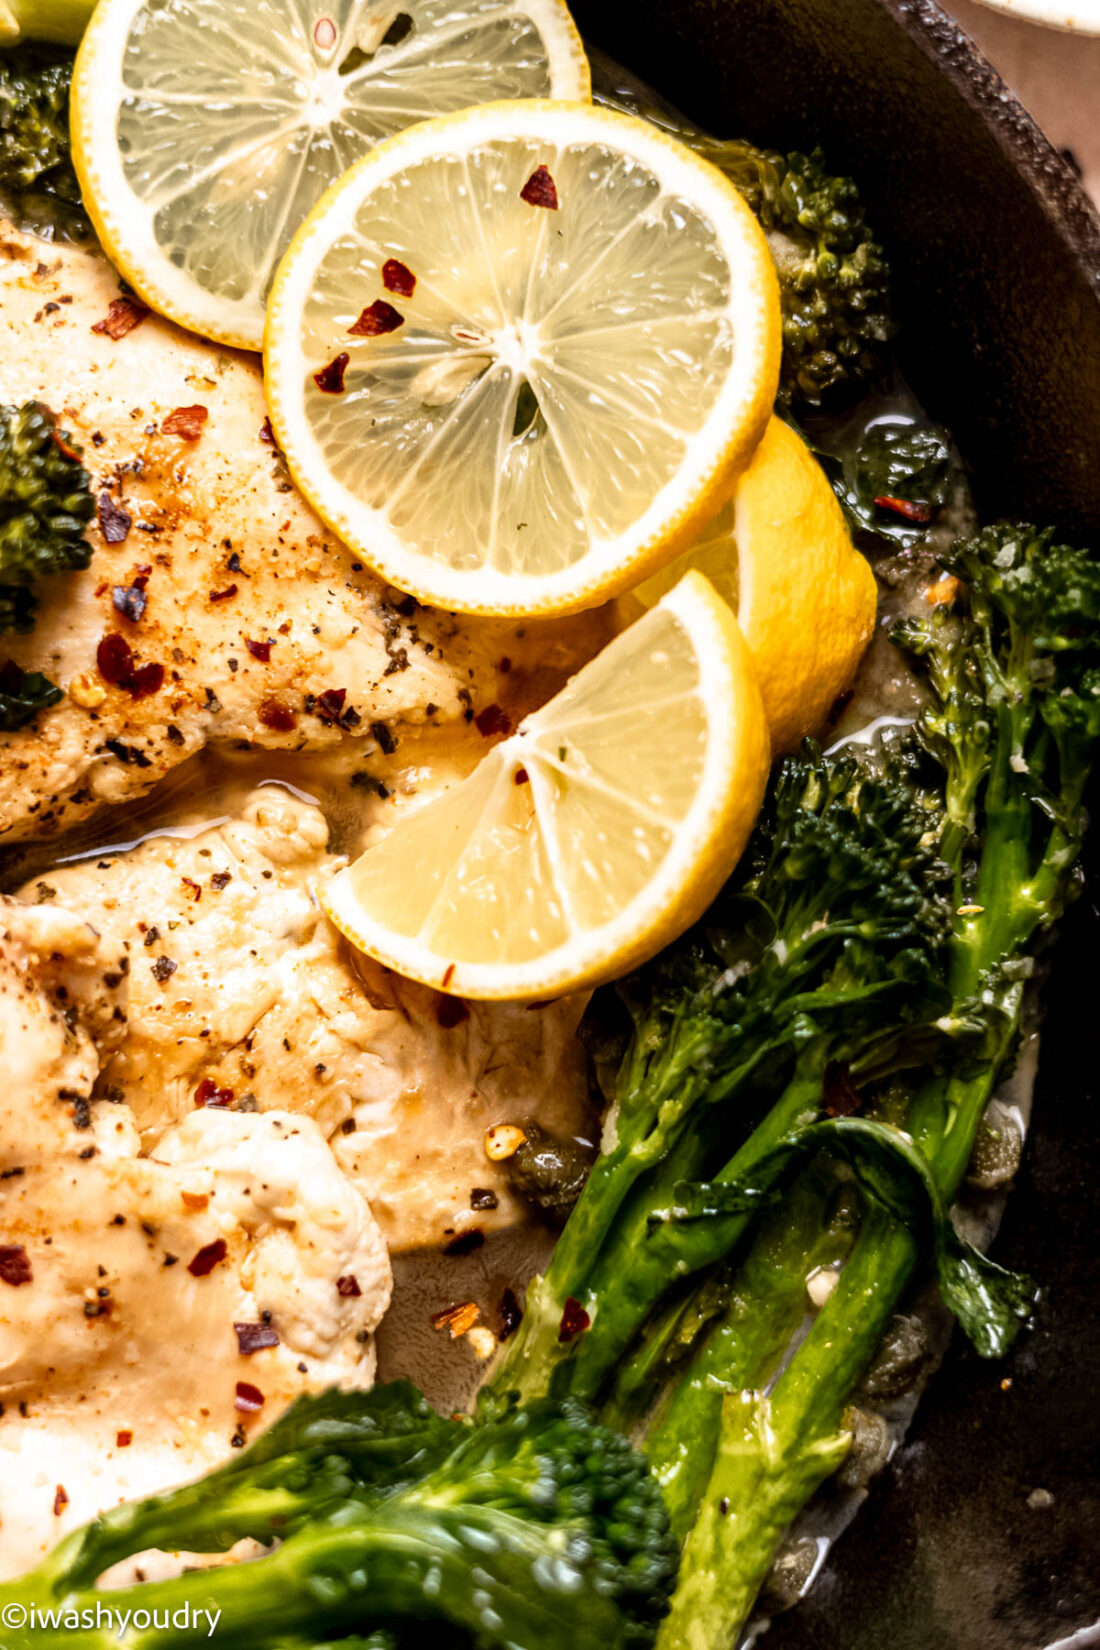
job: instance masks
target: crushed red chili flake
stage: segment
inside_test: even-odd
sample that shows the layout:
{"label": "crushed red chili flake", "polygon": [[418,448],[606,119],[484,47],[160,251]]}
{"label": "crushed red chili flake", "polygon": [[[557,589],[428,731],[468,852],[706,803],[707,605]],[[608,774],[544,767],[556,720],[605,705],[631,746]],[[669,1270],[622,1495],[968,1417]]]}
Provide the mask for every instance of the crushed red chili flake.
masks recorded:
{"label": "crushed red chili flake", "polygon": [[314,707],[316,713],[321,720],[327,723],[333,723],[337,721],[342,713],[346,697],[347,689],[327,689],[317,696]]}
{"label": "crushed red chili flake", "polygon": [[559,202],[555,183],[548,169],[544,164],[540,164],[530,176],[520,193],[520,198],[533,207],[539,207],[550,210],[558,210]]}
{"label": "crushed red chili flake", "polygon": [[181,1190],[181,1201],[186,1208],[197,1211],[204,1209],[209,1205],[209,1195],[204,1193],[195,1193],[185,1190]]}
{"label": "crushed red chili flake", "polygon": [[890,511],[916,523],[924,525],[932,521],[934,512],[933,507],[926,502],[917,502],[886,495],[874,497],[874,503],[876,507]]}
{"label": "crushed red chili flake", "polygon": [[55,1517],[60,1515],[64,1509],[69,1503],[70,1499],[63,1485],[57,1484],[53,1504],[53,1513]]}
{"label": "crushed red chili flake", "polygon": [[498,734],[509,734],[512,729],[511,717],[497,704],[493,703],[476,714],[474,719],[475,725],[482,735],[488,737]]}
{"label": "crushed red chili flake", "polygon": [[518,786],[524,785],[529,783],[529,775],[526,769],[521,766],[515,771],[514,778],[514,784]]}
{"label": "crushed red chili flake", "polygon": [[202,894],[202,887],[200,883],[188,877],[181,878],[184,887],[188,889],[194,902],[197,903],[201,900]]}
{"label": "crushed red chili flake", "polygon": [[104,681],[114,685],[122,685],[133,673],[133,656],[129,642],[120,633],[109,633],[100,640],[97,647],[97,668]]}
{"label": "crushed red chili flake", "polygon": [[0,1245],[0,1280],[14,1288],[33,1281],[32,1267],[24,1245]]}
{"label": "crushed red chili flake", "polygon": [[440,996],[436,1004],[436,1013],[437,1023],[444,1029],[452,1029],[470,1018],[470,1012],[466,1004],[460,997]]}
{"label": "crushed red chili flake", "polygon": [[262,443],[273,446],[276,446],[276,441],[269,417],[265,416],[259,434],[259,439]]}
{"label": "crushed red chili flake", "polygon": [[143,588],[136,585],[112,587],[112,602],[115,610],[132,623],[138,623],[145,613],[148,599]]}
{"label": "crushed red chili flake", "polygon": [[406,264],[394,257],[385,261],[382,267],[382,278],[384,287],[389,291],[406,298],[413,295],[416,285],[416,277]]}
{"label": "crushed red chili flake", "polygon": [[456,965],[452,963],[447,967],[442,980],[442,985],[445,990],[449,986],[454,976]]}
{"label": "crushed red chili flake", "polygon": [[296,716],[290,708],[277,699],[271,698],[264,701],[259,708],[258,715],[261,723],[274,731],[287,732],[292,731],[296,726]]}
{"label": "crushed red chili flake", "polygon": [[265,1401],[263,1393],[254,1385],[248,1382],[237,1381],[235,1392],[235,1408],[239,1411],[245,1413],[256,1413],[262,1408]]}
{"label": "crushed red chili flake", "polygon": [[131,673],[130,677],[121,684],[135,699],[144,698],[158,691],[163,684],[165,675],[164,667],[158,662],[148,662]]}
{"label": "crushed red chili flake", "polygon": [[560,1323],[558,1339],[561,1344],[567,1343],[590,1326],[590,1316],[577,1300],[571,1296],[566,1299]]}
{"label": "crushed red chili flake", "polygon": [[257,1351],[278,1346],[281,1338],[270,1325],[262,1322],[234,1322],[233,1328],[238,1340],[238,1351],[241,1356],[250,1356]]}
{"label": "crushed red chili flake", "polygon": [[208,592],[208,599],[213,603],[220,602],[233,598],[238,592],[238,587],[235,582],[220,590],[212,591]]}
{"label": "crushed red chili flake", "polygon": [[404,316],[384,299],[376,299],[372,304],[363,309],[358,319],[348,330],[348,335],[358,337],[371,337],[384,335],[393,332],[404,324]]}
{"label": "crushed red chili flake", "polygon": [[[81,456],[81,449],[74,447],[71,443],[67,433],[54,428],[51,433],[52,440],[64,456],[72,460],[79,460]],[[45,405],[39,402],[40,406]],[[51,413],[51,417],[55,416]]]}
{"label": "crushed red chili flake", "polygon": [[219,1087],[215,1079],[208,1077],[201,1080],[196,1089],[194,1097],[195,1107],[225,1107],[231,1104],[236,1095],[232,1087]]}
{"label": "crushed red chili flake", "polygon": [[825,1071],[823,1088],[826,1112],[832,1117],[844,1117],[852,1115],[859,1110],[861,1103],[858,1091],[852,1080],[848,1064],[833,1061],[828,1064]]}
{"label": "crushed red chili flake", "polygon": [[461,1338],[476,1324],[480,1316],[480,1309],[474,1301],[454,1305],[431,1315],[430,1321],[434,1329],[448,1329],[452,1339]]}
{"label": "crushed red chili flake", "polygon": [[270,662],[271,650],[274,644],[272,640],[259,642],[245,637],[245,646],[250,655],[261,662]]}
{"label": "crushed red chili flake", "polygon": [[128,1429],[116,1431],[116,1447],[121,1448],[129,1447],[132,1443],[133,1439],[133,1432]]}
{"label": "crushed red chili flake", "polygon": [[199,440],[209,416],[208,409],[202,405],[193,405],[176,409],[165,418],[161,427],[163,433],[173,435],[190,442]]}
{"label": "crushed red chili flake", "polygon": [[118,341],[142,322],[150,312],[148,308],[135,299],[128,296],[122,296],[110,302],[107,316],[94,324],[91,329],[95,333],[104,334],[114,341]]}
{"label": "crushed red chili flake", "polygon": [[512,1335],[522,1322],[523,1312],[515,1292],[509,1287],[504,1290],[499,1309],[501,1328],[498,1338],[502,1343]]}
{"label": "crushed red chili flake", "polygon": [[485,1241],[484,1233],[478,1228],[471,1228],[453,1238],[450,1243],[444,1246],[443,1253],[450,1257],[461,1257],[480,1249]]}
{"label": "crushed red chili flake", "polygon": [[330,363],[313,374],[314,382],[323,393],[334,394],[343,393],[345,372],[350,359],[348,352],[340,352]]}
{"label": "crushed red chili flake", "polygon": [[195,1277],[205,1277],[226,1257],[227,1247],[225,1239],[219,1238],[200,1248],[188,1264],[188,1272]]}
{"label": "crushed red chili flake", "polygon": [[97,497],[97,513],[99,528],[106,543],[115,544],[124,542],[128,535],[132,525],[132,516],[124,509],[115,503],[107,491],[102,491]]}
{"label": "crushed red chili flake", "polygon": [[346,1274],[337,1279],[336,1286],[339,1295],[346,1298],[354,1298],[361,1296],[361,1290],[355,1274]]}

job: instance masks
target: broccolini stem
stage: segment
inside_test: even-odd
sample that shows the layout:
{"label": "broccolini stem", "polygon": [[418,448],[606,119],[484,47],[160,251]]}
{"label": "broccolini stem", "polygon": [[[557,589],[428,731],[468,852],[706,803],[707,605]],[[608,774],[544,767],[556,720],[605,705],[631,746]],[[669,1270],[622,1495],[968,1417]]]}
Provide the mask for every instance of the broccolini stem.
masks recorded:
{"label": "broccolini stem", "polygon": [[850,1442],[842,1423],[849,1394],[890,1320],[899,1288],[915,1266],[920,1249],[914,1236],[877,1205],[870,1204],[853,1254],[803,1343],[768,1397],[756,1391],[730,1392],[724,1399],[717,1453],[696,1521],[684,1546],[680,1583],[658,1637],[658,1650],[726,1650],[749,1613],[790,1520],[822,1482],[841,1464]]}
{"label": "broccolini stem", "polygon": [[[697,1178],[708,1152],[709,1133],[701,1127],[686,1132],[655,1174],[638,1185],[624,1208],[611,1243],[606,1245],[591,1273],[587,1290],[580,1300],[592,1319],[592,1328],[581,1337],[567,1374],[570,1395],[592,1400],[670,1285],[720,1261],[738,1242],[758,1211],[750,1209],[688,1222],[669,1218],[679,1182]],[[816,1045],[804,1057],[796,1074],[773,1107],[725,1165],[712,1177],[716,1183],[731,1182],[748,1174],[795,1129],[820,1115],[826,1054]]]}

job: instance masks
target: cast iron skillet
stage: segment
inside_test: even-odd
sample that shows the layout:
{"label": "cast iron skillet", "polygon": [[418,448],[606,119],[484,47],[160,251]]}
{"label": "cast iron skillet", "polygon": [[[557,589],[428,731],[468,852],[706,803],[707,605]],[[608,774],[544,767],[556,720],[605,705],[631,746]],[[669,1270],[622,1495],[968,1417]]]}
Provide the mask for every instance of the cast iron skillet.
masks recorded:
{"label": "cast iron skillet", "polygon": [[[971,467],[982,516],[1022,515],[1100,544],[1100,222],[1065,164],[964,35],[930,0],[630,0],[575,0],[573,10],[585,35],[716,134],[741,133],[788,148],[821,141],[833,166],[856,175],[893,261],[902,363],[923,403],[954,430]],[[1100,1276],[1093,1181],[1100,1168],[1100,1130],[1087,1051],[1097,1029],[1100,914],[1087,894],[1065,925],[1050,986],[1033,1131],[995,1254],[1008,1265],[1025,1266],[1044,1286],[1036,1329],[1004,1365],[982,1364],[956,1340],[903,1448],[836,1549],[806,1602],[773,1626],[766,1650],[1040,1650],[1100,1621]],[[1074,1638],[1073,1650],[1100,1643],[1100,1631]],[[1100,855],[1093,840],[1091,890]]]}

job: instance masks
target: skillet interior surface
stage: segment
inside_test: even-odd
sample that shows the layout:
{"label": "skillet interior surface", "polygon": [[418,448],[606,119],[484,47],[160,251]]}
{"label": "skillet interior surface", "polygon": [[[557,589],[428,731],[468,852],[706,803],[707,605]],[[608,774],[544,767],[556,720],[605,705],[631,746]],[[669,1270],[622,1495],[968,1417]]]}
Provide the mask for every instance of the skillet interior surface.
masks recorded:
{"label": "skillet interior surface", "polygon": [[[1072,174],[967,39],[930,0],[634,0],[628,15],[615,0],[578,0],[573,9],[584,34],[706,128],[791,148],[821,142],[833,167],[854,173],[893,263],[902,366],[927,409],[953,429],[968,461],[983,518],[1011,515],[1063,525],[1071,536],[1100,540],[1100,223]],[[1093,839],[1089,891],[1067,920],[1050,983],[1032,1134],[994,1255],[1035,1275],[1043,1289],[1035,1330],[1004,1364],[982,1364],[955,1340],[902,1449],[833,1553],[808,1600],[772,1627],[772,1650],[1038,1650],[1100,1619],[1100,1329],[1095,1308],[1100,1279],[1092,1208],[1100,1135],[1087,1043],[1097,995],[1100,919],[1095,894],[1100,854]],[[1087,1631],[1072,1650],[1100,1640]]]}

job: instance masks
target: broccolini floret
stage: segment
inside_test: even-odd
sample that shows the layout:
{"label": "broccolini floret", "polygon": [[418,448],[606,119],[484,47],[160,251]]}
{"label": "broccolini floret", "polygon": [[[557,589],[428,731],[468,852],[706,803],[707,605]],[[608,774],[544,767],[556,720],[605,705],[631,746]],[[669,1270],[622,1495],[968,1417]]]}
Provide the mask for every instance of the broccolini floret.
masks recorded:
{"label": "broccolini floret", "polygon": [[0,51],[0,215],[11,215],[18,228],[50,238],[83,239],[92,234],[71,160],[69,128],[69,98],[73,55],[62,48],[28,42],[8,52]]}
{"label": "broccolini floret", "polygon": [[35,607],[34,584],[46,577],[88,567],[92,551],[84,532],[95,510],[89,476],[65,433],[58,430],[52,413],[38,402],[28,402],[20,407],[0,405],[0,631],[26,631],[33,628]]}
{"label": "broccolini floret", "polygon": [[[0,1596],[7,1604],[25,1598],[79,1612],[98,1597],[92,1583],[106,1564],[151,1545],[222,1552],[245,1535],[280,1544],[258,1560],[112,1592],[113,1607],[149,1611],[154,1625],[140,1634],[142,1650],[167,1650],[180,1640],[170,1615],[185,1600],[217,1612],[217,1640],[232,1650],[315,1650],[330,1643],[354,1650],[397,1650],[422,1644],[502,1650],[632,1650],[651,1645],[675,1575],[676,1555],[659,1489],[642,1456],[622,1437],[594,1423],[578,1406],[540,1402],[482,1426],[436,1417],[411,1385],[399,1383],[364,1393],[334,1393],[299,1400],[248,1452],[198,1484],[110,1512],[64,1541],[41,1567]],[[72,1639],[38,1627],[24,1641],[44,1650]],[[24,1650],[18,1628],[5,1641],[5,1650]]]}
{"label": "broccolini floret", "polygon": [[677,112],[628,85],[616,73],[614,90],[597,88],[594,101],[652,121],[703,156],[731,179],[763,226],[778,270],[783,322],[783,352],[778,403],[780,409],[816,407],[862,385],[882,370],[886,344],[894,331],[890,311],[890,273],[886,256],[869,228],[856,182],[827,170],[824,152],[780,154],[741,139],[721,140],[704,133]]}

